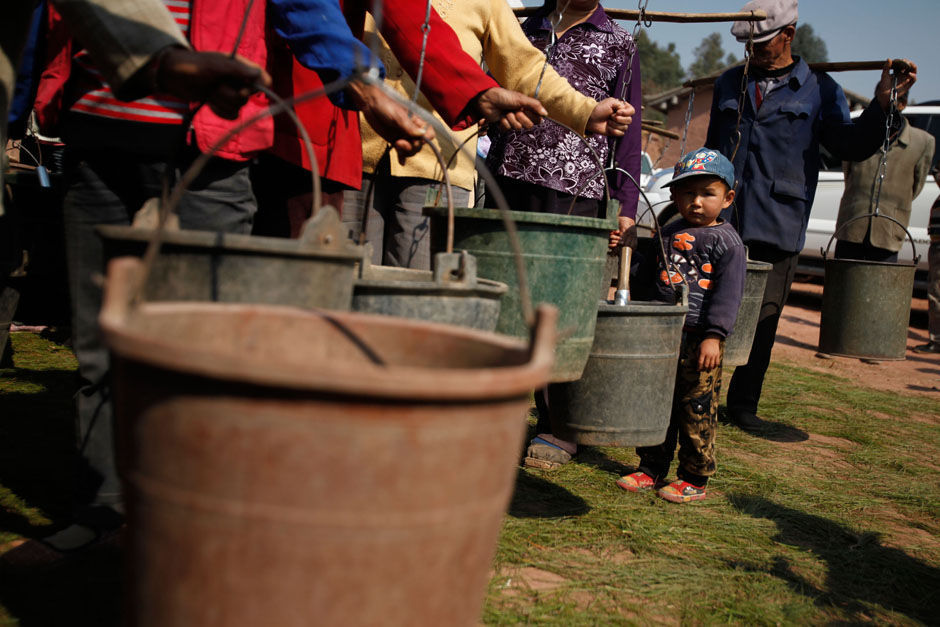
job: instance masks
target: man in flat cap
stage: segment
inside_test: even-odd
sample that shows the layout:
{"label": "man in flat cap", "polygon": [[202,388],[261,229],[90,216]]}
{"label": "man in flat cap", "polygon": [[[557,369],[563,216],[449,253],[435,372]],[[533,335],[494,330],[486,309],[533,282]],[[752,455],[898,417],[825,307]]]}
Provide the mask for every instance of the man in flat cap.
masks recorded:
{"label": "man in flat cap", "polygon": [[[794,276],[798,255],[803,246],[808,220],[815,193],[820,165],[819,144],[841,160],[862,161],[876,152],[883,141],[892,80],[887,62],[875,90],[875,98],[855,123],[850,119],[847,101],[841,88],[828,74],[811,70],[805,61],[790,54],[798,17],[797,0],[752,0],[741,11],[764,10],[768,18],[760,22],[734,22],[732,34],[749,48],[751,56],[739,125],[738,106],[744,68],[740,65],[725,72],[716,80],[706,147],[717,149],[733,160],[738,185],[735,205],[725,216],[737,229],[749,250],[749,258],[772,264],[748,363],[736,369],[728,390],[728,411],[732,422],[747,430],[760,430],[766,423],[757,416],[758,402],[770,358],[780,314]],[[916,66],[910,64],[911,70],[898,73],[898,92],[906,93],[916,79]]]}

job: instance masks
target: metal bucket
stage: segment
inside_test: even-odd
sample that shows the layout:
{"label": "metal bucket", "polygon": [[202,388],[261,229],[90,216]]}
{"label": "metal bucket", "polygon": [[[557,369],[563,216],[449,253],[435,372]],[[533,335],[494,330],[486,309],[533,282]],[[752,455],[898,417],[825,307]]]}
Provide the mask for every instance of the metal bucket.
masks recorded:
{"label": "metal bucket", "polygon": [[125,483],[129,522],[125,548],[131,570],[125,589],[130,624],[138,626],[197,625],[201,627],[345,625],[476,625],[478,621],[503,515],[513,490],[531,390],[548,382],[557,314],[551,307],[540,308],[531,344],[480,331],[384,316],[247,304],[163,303],[128,304],[140,266],[137,260],[125,258],[111,262],[100,322],[103,336],[114,355],[119,463]]}
{"label": "metal bucket", "polygon": [[625,305],[613,305],[603,301],[597,306],[597,321],[591,353],[581,378],[577,381],[548,386],[554,435],[586,445],[647,446],[663,443],[669,424],[682,330],[688,306],[635,301]]}
{"label": "metal bucket", "polygon": [[[822,251],[825,273],[818,348],[820,352],[833,355],[882,360],[904,360],[905,355],[915,272],[919,259],[913,238],[905,225],[894,218],[880,214],[877,210],[873,213],[857,216],[848,220],[832,234],[826,249]],[[904,230],[912,249],[912,263],[893,263],[848,259],[828,258],[829,249],[839,233],[852,222],[867,218],[879,218],[889,220]]]}
{"label": "metal bucket", "polygon": [[743,295],[734,327],[732,332],[725,340],[723,367],[743,365],[748,362],[752,343],[759,317],[768,275],[773,266],[766,262],[748,260]]}
{"label": "metal bucket", "polygon": [[[343,233],[342,224],[334,208],[324,206],[306,225],[300,239],[290,239],[183,230],[166,230],[160,236],[161,247],[143,289],[142,297],[149,301],[206,301],[215,302],[273,304],[348,310],[351,305],[356,262],[363,257],[363,248],[352,243]],[[152,229],[129,226],[97,226],[98,234],[103,238],[106,258],[129,255],[142,256],[153,235]]]}
{"label": "metal bucket", "polygon": [[495,330],[500,308],[500,299],[508,289],[505,284],[477,278],[476,258],[464,252],[459,254],[453,253],[439,253],[435,255],[434,271],[371,265],[368,254],[364,257],[359,278],[355,282],[352,307],[355,311],[417,319],[491,331]]}
{"label": "metal bucket", "polygon": [[[590,353],[597,316],[597,295],[602,286],[609,232],[617,228],[618,202],[609,200],[605,219],[532,212],[509,211],[517,229],[533,302],[551,303],[559,308],[559,327],[567,335],[558,342],[551,382],[576,381],[581,375]],[[510,290],[503,296],[496,332],[525,339],[529,333],[521,313],[518,284],[509,237],[505,232],[500,211],[488,209],[458,208],[454,210],[454,249],[465,250],[477,258],[479,276],[508,284]],[[425,211],[431,215],[432,250],[443,250],[446,208],[428,207]]]}
{"label": "metal bucket", "polygon": [[825,274],[818,347],[820,352],[833,355],[884,360],[903,360],[905,356],[912,294],[916,268],[915,264],[877,262],[846,259],[825,259]]}

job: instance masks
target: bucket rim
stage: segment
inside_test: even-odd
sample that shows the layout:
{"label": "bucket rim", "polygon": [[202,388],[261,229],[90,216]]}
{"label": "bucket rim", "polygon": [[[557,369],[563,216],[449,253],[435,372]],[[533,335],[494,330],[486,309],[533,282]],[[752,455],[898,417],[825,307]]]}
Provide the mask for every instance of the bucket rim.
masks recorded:
{"label": "bucket rim", "polygon": [[[608,231],[618,228],[618,216],[603,218],[595,218],[538,212],[517,211],[513,210],[508,212],[517,225],[528,224],[536,224],[579,228],[596,229]],[[490,220],[502,222],[502,213],[497,209],[475,208],[454,208],[454,218],[469,219]],[[437,216],[446,215],[447,209],[437,206],[426,206],[423,211],[425,215]]]}
{"label": "bucket rim", "polygon": [[[131,305],[127,300],[140,267],[140,261],[131,257],[111,261],[99,323],[104,342],[117,357],[165,370],[229,382],[334,395],[378,398],[453,401],[480,401],[521,396],[547,382],[552,365],[558,312],[552,306],[539,306],[531,347],[521,340],[489,332],[443,324],[372,314],[326,310],[307,310],[290,306],[193,302],[159,302]],[[514,365],[473,368],[457,368],[396,366],[389,368],[362,362],[315,364],[307,362],[308,368],[299,367],[296,361],[263,367],[213,350],[202,350],[183,339],[135,331],[134,323],[150,316],[209,313],[221,311],[235,315],[249,313],[276,315],[285,320],[324,318],[352,327],[366,325],[379,328],[384,335],[419,330],[430,338],[446,335],[483,343],[517,357],[520,362]]]}
{"label": "bucket rim", "polygon": [[895,267],[907,269],[916,269],[917,265],[911,261],[886,262],[880,261],[862,260],[847,258],[841,258],[831,257],[824,260],[824,264],[837,263],[840,265],[863,265],[890,267]]}
{"label": "bucket rim", "polygon": [[[160,236],[163,255],[175,248],[207,249],[208,251],[226,254],[259,254],[270,255],[274,254],[290,257],[313,257],[352,260],[362,259],[363,247],[350,243],[344,242],[333,245],[297,239],[190,230],[163,230]],[[109,241],[147,245],[153,238],[154,229],[122,225],[96,225],[95,230],[104,241]]]}

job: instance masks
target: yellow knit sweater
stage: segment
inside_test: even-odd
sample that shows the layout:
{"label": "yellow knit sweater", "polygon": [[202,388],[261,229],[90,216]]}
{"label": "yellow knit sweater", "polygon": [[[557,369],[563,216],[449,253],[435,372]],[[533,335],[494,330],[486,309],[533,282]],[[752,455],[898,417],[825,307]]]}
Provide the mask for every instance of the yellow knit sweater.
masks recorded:
{"label": "yellow knit sweater", "polygon": [[[528,41],[506,0],[432,0],[433,7],[455,32],[464,51],[473,58],[486,62],[487,68],[501,86],[533,96],[546,56]],[[583,134],[590,115],[597,103],[593,99],[578,92],[549,65],[543,79],[539,97],[551,117]],[[441,168],[432,150],[426,147],[401,166],[392,156],[391,171],[392,176],[442,179]],[[404,71],[383,40],[379,55],[387,70],[386,83],[410,99],[415,87],[414,81]],[[373,173],[388,144],[361,118],[364,171]],[[473,162],[462,151],[449,168],[448,173],[452,184],[467,189],[473,189],[475,171]],[[455,134],[455,138],[438,138],[436,142],[446,160],[450,160],[459,145],[477,130],[473,128]],[[375,33],[375,25],[370,16],[366,21],[366,33]],[[418,104],[428,110],[433,110],[425,96],[419,96]],[[475,138],[465,146],[474,155],[476,148]]]}

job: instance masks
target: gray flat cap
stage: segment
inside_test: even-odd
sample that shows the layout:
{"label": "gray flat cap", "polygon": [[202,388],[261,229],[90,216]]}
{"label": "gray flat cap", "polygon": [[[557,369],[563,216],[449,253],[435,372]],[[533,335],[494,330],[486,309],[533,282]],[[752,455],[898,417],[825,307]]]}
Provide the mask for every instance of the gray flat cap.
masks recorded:
{"label": "gray flat cap", "polygon": [[[752,0],[742,7],[741,12],[746,12],[754,10],[762,10],[766,12],[767,19],[754,23],[754,42],[759,43],[768,41],[774,37],[785,27],[797,23],[798,13],[798,0]],[[750,22],[737,21],[732,24],[731,33],[738,41],[743,43],[747,41],[750,33]]]}

